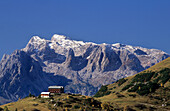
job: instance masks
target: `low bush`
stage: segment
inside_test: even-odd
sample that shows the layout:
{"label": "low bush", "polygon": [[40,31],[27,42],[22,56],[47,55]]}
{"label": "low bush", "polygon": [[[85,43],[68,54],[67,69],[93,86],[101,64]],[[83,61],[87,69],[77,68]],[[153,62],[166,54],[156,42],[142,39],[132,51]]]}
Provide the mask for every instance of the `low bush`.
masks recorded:
{"label": "low bush", "polygon": [[8,107],[6,105],[4,108],[4,111],[9,111]]}
{"label": "low bush", "polygon": [[129,92],[136,92],[139,88],[140,86],[141,88],[142,84],[138,84],[132,87],[132,88],[127,91]]}
{"label": "low bush", "polygon": [[56,102],[56,106],[62,106],[64,104],[61,102]]}
{"label": "low bush", "polygon": [[74,107],[72,108],[76,109],[80,108],[80,105],[74,105]]}
{"label": "low bush", "polygon": [[38,104],[33,104],[33,106],[38,106]]}
{"label": "low bush", "polygon": [[40,103],[45,103],[45,101],[44,100],[40,100]]}
{"label": "low bush", "polygon": [[73,105],[67,104],[65,104],[64,107],[71,108],[72,106]]}
{"label": "low bush", "polygon": [[31,110],[34,111],[39,111],[41,110],[35,109]]}
{"label": "low bush", "polygon": [[125,97],[125,96],[121,94],[117,94],[117,96],[118,98]]}
{"label": "low bush", "polygon": [[149,111],[154,111],[158,109],[154,107],[149,107]]}
{"label": "low bush", "polygon": [[35,95],[34,95],[30,93],[29,93],[28,97],[35,97]]}
{"label": "low bush", "polygon": [[113,88],[109,88],[109,90],[113,90]]}
{"label": "low bush", "polygon": [[141,110],[146,109],[146,106],[142,104],[136,104],[135,107]]}
{"label": "low bush", "polygon": [[170,81],[170,69],[168,68],[166,68],[160,71],[161,76],[160,77],[161,83],[165,84],[169,79]]}
{"label": "low bush", "polygon": [[124,111],[137,111],[133,109],[129,106],[125,106],[124,109]]}
{"label": "low bush", "polygon": [[111,92],[112,91],[108,91],[103,95],[109,95]]}
{"label": "low bush", "polygon": [[148,84],[143,84],[141,83],[134,86],[130,89],[129,88],[128,92],[136,92],[140,95],[146,95],[150,93],[155,92],[155,90],[159,88],[159,84],[151,82],[146,83]]}
{"label": "low bush", "polygon": [[153,96],[154,99],[161,100],[161,97],[157,96]]}
{"label": "low bush", "polygon": [[0,107],[0,111],[3,111],[3,108]]}
{"label": "low bush", "polygon": [[58,95],[62,95],[60,93],[56,93],[53,95],[57,96]]}
{"label": "low bush", "polygon": [[94,96],[95,97],[101,97],[105,95],[106,94],[110,93],[111,92],[107,92],[107,88],[108,90],[107,86],[103,86],[103,84],[100,89]]}
{"label": "low bush", "polygon": [[127,81],[127,80],[123,78],[121,79],[120,79],[117,81],[118,85],[119,86],[120,86]]}
{"label": "low bush", "polygon": [[91,105],[92,103],[91,102],[91,98],[90,98],[83,100],[83,103],[87,105]]}
{"label": "low bush", "polygon": [[155,73],[153,72],[145,72],[147,73],[142,73],[138,74],[133,78],[132,83],[139,82],[145,82],[150,81],[153,76]]}
{"label": "low bush", "polygon": [[122,88],[122,91],[129,89],[132,85],[133,87],[133,83],[129,84]]}
{"label": "low bush", "polygon": [[156,78],[158,75],[158,73],[155,73],[153,76],[153,78]]}
{"label": "low bush", "polygon": [[160,103],[157,101],[153,101],[153,105],[154,104],[156,105]]}
{"label": "low bush", "polygon": [[113,111],[113,106],[109,104],[111,103],[107,102],[106,103],[102,103],[101,105],[102,109],[106,109],[108,111]]}
{"label": "low bush", "polygon": [[134,97],[135,99],[136,95],[137,94],[129,94],[130,97]]}
{"label": "low bush", "polygon": [[104,86],[102,85],[99,91],[104,92],[108,91],[107,90],[107,86]]}

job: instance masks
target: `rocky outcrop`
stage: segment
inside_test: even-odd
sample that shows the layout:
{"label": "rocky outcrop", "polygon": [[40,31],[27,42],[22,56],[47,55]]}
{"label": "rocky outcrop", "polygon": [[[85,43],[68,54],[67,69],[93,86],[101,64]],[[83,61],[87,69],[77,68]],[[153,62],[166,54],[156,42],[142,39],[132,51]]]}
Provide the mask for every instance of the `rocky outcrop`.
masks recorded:
{"label": "rocky outcrop", "polygon": [[46,91],[48,86],[51,85],[60,84],[64,86],[66,86],[69,81],[71,81],[62,76],[55,76],[51,77],[51,74],[44,72],[43,73],[42,66],[38,63],[40,62],[36,61],[33,59],[27,54],[23,51],[17,50],[14,52],[9,56],[10,55],[5,55],[2,60],[0,64],[0,92],[1,90],[0,96],[7,100],[10,100],[14,101],[18,99],[18,98],[22,98],[28,96],[29,93],[31,93],[35,95],[40,94],[41,91]]}

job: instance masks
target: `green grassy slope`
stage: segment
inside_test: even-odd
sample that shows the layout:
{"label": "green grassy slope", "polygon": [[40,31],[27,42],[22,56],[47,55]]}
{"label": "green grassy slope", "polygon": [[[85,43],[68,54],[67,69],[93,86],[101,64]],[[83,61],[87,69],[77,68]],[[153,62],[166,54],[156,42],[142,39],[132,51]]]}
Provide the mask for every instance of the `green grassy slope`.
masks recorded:
{"label": "green grassy slope", "polygon": [[111,105],[115,108],[117,108],[120,110],[129,110],[127,109],[136,110],[161,110],[159,111],[166,110],[170,110],[170,58],[167,58],[167,59],[157,64],[152,67],[133,76],[125,78],[119,80],[115,83],[108,85],[100,87],[102,88],[96,93],[95,97],[100,101]]}
{"label": "green grassy slope", "polygon": [[90,110],[100,110],[101,108],[101,102],[98,101],[93,98],[88,96],[84,96],[77,94],[66,94],[62,93],[64,94],[58,94],[53,97],[54,98],[47,99],[41,98],[29,97],[19,100],[16,102],[14,102],[0,106],[0,108],[6,109],[4,108],[6,107],[11,111],[15,111],[17,108],[17,111],[52,111],[61,111],[65,110],[70,111]]}

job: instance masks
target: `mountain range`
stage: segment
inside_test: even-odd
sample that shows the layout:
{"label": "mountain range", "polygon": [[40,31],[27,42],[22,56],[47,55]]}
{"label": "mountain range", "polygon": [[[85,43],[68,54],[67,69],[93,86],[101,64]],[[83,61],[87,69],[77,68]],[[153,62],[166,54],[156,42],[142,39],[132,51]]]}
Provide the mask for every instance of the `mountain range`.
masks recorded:
{"label": "mountain range", "polygon": [[131,76],[117,80],[115,83],[106,85],[102,85],[100,89],[93,97],[81,95],[79,94],[72,94],[68,93],[56,94],[52,97],[48,99],[41,98],[40,96],[35,97],[31,94],[27,97],[20,99],[16,102],[12,102],[7,104],[1,105],[0,106],[0,110],[7,110],[7,109],[11,111],[16,110],[36,111],[59,110],[67,110],[72,111],[72,110],[76,111],[83,110],[92,110],[123,111],[169,111],[170,107],[170,57],[153,66],[148,69],[141,72],[132,76]]}
{"label": "mountain range", "polygon": [[99,89],[103,85],[110,84],[116,81],[121,78],[130,76],[142,71],[165,59],[169,57],[169,55],[161,50],[144,48],[121,44],[120,43],[112,44],[105,44],[107,43],[99,44],[88,42],[78,41],[72,40],[65,36],[55,34],[50,40],[46,40],[41,38],[37,36],[32,37],[24,49],[16,50],[10,55],[5,54],[2,59],[0,63],[0,105],[11,101],[15,101],[26,96],[30,93],[37,95],[42,91],[46,91],[49,85],[61,85],[65,87],[65,92],[76,93],[80,93],[83,95],[94,95]]}

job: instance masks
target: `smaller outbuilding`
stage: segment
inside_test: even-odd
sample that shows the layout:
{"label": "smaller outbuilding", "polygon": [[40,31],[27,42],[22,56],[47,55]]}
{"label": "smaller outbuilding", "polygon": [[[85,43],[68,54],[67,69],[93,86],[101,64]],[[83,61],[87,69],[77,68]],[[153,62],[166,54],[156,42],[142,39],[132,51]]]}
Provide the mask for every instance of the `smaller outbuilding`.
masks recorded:
{"label": "smaller outbuilding", "polygon": [[41,98],[50,98],[50,92],[41,92]]}

